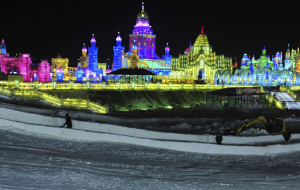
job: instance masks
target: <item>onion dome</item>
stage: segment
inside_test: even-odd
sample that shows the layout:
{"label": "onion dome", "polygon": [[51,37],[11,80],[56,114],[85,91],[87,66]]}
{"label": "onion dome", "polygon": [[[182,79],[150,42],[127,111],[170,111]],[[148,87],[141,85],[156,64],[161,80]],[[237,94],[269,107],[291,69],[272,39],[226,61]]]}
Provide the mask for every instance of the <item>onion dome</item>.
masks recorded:
{"label": "onion dome", "polygon": [[118,32],[118,35],[116,39],[117,42],[122,42],[122,38],[120,36],[120,32]]}
{"label": "onion dome", "polygon": [[165,49],[165,51],[170,51],[170,47],[169,49],[168,44],[167,42]]}
{"label": "onion dome", "polygon": [[85,43],[83,43],[82,52],[82,53],[86,53],[87,51],[87,47],[86,49]]}
{"label": "onion dome", "polygon": [[96,41],[93,33],[92,35],[92,39],[89,41],[92,43],[96,43]]}

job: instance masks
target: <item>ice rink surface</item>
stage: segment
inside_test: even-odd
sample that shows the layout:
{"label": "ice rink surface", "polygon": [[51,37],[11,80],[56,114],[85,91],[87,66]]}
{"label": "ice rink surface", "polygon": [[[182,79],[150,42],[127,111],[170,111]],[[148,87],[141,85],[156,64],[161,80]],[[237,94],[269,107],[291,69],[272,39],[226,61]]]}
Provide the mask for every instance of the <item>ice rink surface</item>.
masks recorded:
{"label": "ice rink surface", "polygon": [[245,156],[215,155],[192,153],[153,148],[135,145],[116,143],[62,140],[58,138],[32,134],[16,129],[9,129],[0,128],[0,189],[76,189],[192,189],[300,189],[300,152],[266,156]]}

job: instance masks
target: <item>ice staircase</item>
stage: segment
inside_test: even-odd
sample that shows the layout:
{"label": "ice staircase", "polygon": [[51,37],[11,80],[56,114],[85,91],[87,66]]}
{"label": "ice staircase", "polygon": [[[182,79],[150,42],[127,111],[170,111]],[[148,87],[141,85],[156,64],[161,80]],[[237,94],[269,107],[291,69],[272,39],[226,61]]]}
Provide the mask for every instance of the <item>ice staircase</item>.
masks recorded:
{"label": "ice staircase", "polygon": [[273,95],[275,94],[278,100],[285,103],[286,104],[286,108],[291,109],[295,109],[300,110],[300,102],[298,102],[290,95],[286,92],[271,92],[272,96]]}

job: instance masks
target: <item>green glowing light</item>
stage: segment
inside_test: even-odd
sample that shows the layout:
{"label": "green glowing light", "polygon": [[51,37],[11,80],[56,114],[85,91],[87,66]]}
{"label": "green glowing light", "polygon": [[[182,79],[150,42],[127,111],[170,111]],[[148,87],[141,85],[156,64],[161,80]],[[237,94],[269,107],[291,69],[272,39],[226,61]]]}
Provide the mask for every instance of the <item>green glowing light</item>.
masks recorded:
{"label": "green glowing light", "polygon": [[144,14],[142,14],[142,17],[144,17]]}
{"label": "green glowing light", "polygon": [[174,107],[170,106],[166,106],[165,108],[168,109],[172,109]]}

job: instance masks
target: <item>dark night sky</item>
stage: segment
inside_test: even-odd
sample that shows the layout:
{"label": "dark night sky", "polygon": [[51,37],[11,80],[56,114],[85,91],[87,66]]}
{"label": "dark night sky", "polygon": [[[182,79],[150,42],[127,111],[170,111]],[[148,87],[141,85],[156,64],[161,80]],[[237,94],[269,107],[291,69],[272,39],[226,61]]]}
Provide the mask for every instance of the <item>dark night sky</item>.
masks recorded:
{"label": "dark night sky", "polygon": [[156,37],[156,53],[161,57],[164,53],[164,45],[168,42],[171,50],[171,54],[176,57],[187,48],[190,42],[194,43],[201,30],[202,25],[210,43],[216,53],[238,58],[238,63],[245,52],[258,58],[261,54],[261,50],[265,45],[268,54],[273,55],[278,51],[285,53],[288,42],[294,49],[300,46],[299,29],[300,12],[298,10],[298,1],[278,1],[274,0],[250,1],[212,1],[173,1],[135,0],[127,1],[101,0],[95,1],[83,0],[28,0],[20,1],[12,0],[1,5],[0,38],[5,38],[8,53],[13,57],[18,53],[29,53],[33,59],[50,59],[59,55],[69,58],[72,65],[77,65],[77,60],[81,54],[82,43],[90,44],[91,34],[95,34],[97,42],[99,62],[103,62],[107,58],[113,59],[113,47],[119,30],[126,50],[128,52],[129,36],[135,24],[136,16],[141,10],[141,2],[145,1],[145,10],[150,18],[150,24]]}

